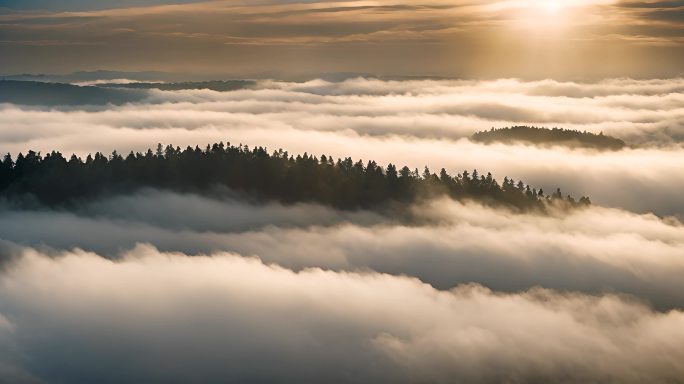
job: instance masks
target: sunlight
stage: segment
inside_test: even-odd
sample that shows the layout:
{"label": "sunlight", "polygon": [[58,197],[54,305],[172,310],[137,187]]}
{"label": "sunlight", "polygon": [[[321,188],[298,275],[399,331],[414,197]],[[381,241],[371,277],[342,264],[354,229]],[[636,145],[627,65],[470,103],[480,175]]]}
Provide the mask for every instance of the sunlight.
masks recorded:
{"label": "sunlight", "polygon": [[581,15],[587,12],[592,12],[592,8],[612,3],[612,0],[505,0],[490,4],[488,8],[490,12],[501,15],[510,22],[512,26],[525,29],[542,30],[551,30],[558,31],[566,29],[575,23],[582,20]]}
{"label": "sunlight", "polygon": [[562,0],[547,0],[542,2],[541,7],[542,8],[548,13],[553,14],[558,12],[562,10],[565,4]]}
{"label": "sunlight", "polygon": [[547,15],[561,14],[564,10],[590,7],[612,3],[612,0],[528,0],[524,1],[518,0],[506,0],[494,3],[489,7],[493,11],[521,11],[528,14],[536,14],[538,17],[540,13]]}

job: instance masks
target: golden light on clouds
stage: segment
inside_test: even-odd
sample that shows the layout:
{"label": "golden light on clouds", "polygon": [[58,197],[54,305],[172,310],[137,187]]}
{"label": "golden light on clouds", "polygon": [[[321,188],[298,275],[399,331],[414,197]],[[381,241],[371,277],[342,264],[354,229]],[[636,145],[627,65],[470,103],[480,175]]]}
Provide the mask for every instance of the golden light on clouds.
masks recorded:
{"label": "golden light on clouds", "polygon": [[7,12],[0,15],[2,57],[0,61],[5,72],[67,72],[78,69],[112,68],[143,71],[152,68],[175,72],[211,73],[241,77],[311,78],[323,73],[352,72],[386,75],[481,77],[564,78],[594,80],[606,77],[669,77],[682,75],[680,62],[683,56],[678,4],[665,1],[642,3],[619,0],[487,0],[468,2],[458,0],[378,1],[356,1],[288,3],[269,1],[252,4],[230,1],[216,1],[157,6],[143,6],[109,10],[86,10],[78,12]]}
{"label": "golden light on clouds", "polygon": [[186,383],[394,383],[684,384],[684,0],[0,0],[0,384]]}
{"label": "golden light on clouds", "polygon": [[588,23],[596,22],[596,14],[603,7],[612,3],[612,0],[533,0],[529,1],[511,0],[500,2],[492,3],[489,8],[490,12],[500,15],[504,18],[510,19],[512,27],[532,28],[553,29],[565,28],[571,25],[584,25]]}
{"label": "golden light on clouds", "polygon": [[614,3],[614,0],[533,0],[529,1],[511,0],[506,1],[491,3],[487,8],[490,12],[510,18],[516,27],[522,26],[529,28],[543,27],[544,28],[565,26],[568,24],[584,24],[590,21],[596,21],[593,16],[603,7]]}
{"label": "golden light on clouds", "polygon": [[540,10],[545,12],[554,13],[567,9],[576,8],[583,8],[595,6],[607,5],[615,3],[615,0],[508,0],[492,3],[491,6],[494,9],[527,9]]}
{"label": "golden light on clouds", "polygon": [[563,1],[559,0],[549,0],[544,2],[541,4],[541,8],[545,10],[546,12],[551,13],[556,13],[563,9],[565,5]]}

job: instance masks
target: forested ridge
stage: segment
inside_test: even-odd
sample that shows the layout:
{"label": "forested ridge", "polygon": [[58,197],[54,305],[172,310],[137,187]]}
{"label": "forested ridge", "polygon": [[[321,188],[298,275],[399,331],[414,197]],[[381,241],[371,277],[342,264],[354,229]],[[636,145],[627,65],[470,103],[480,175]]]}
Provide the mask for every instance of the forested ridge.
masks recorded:
{"label": "forested ridge", "polygon": [[395,202],[406,203],[426,197],[444,194],[456,199],[473,199],[488,204],[500,204],[525,210],[543,209],[552,201],[568,207],[581,206],[591,204],[587,196],[576,200],[569,196],[564,197],[559,189],[551,194],[506,177],[500,184],[490,173],[482,174],[475,170],[451,176],[443,169],[438,173],[431,172],[426,166],[422,172],[390,164],[383,168],[374,161],[354,161],[349,157],[335,160],[330,156],[292,155],[281,149],[270,154],[265,148],[217,143],[205,147],[187,147],[184,151],[179,147],[157,145],[157,150],[123,156],[114,151],[109,157],[99,152],[82,159],[74,155],[67,159],[61,153],[54,151],[45,155],[32,151],[14,157],[7,153],[0,163],[0,193],[9,199],[32,196],[45,205],[56,206],[78,199],[129,191],[143,187],[199,192],[207,191],[216,186],[224,186],[262,200],[277,200],[285,203],[302,202],[315,202],[343,209],[372,208]]}
{"label": "forested ridge", "polygon": [[623,140],[602,133],[596,134],[590,132],[559,128],[548,129],[548,128],[524,126],[512,126],[514,127],[497,128],[492,128],[487,131],[481,131],[472,135],[471,139],[478,142],[487,143],[500,142],[504,143],[515,142],[527,142],[537,144],[558,144],[570,146],[578,146],[597,149],[618,150],[626,146]]}

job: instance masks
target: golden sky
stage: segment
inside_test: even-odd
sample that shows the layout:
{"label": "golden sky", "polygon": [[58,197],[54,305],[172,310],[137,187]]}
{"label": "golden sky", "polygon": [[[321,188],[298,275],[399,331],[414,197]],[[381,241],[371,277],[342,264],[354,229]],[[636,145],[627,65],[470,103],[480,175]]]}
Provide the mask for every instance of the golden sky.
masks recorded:
{"label": "golden sky", "polygon": [[173,4],[151,4],[159,1],[98,1],[86,3],[67,1],[60,6],[39,1],[14,2],[5,0],[0,2],[0,73],[48,73],[103,69],[131,71],[151,70],[223,76],[307,77],[325,73],[349,72],[389,76],[442,76],[468,78],[518,77],[523,78],[593,79],[609,77],[632,77],[641,78],[681,76],[684,68],[684,1],[542,0],[504,0],[498,1],[454,0],[303,1],[214,1]]}

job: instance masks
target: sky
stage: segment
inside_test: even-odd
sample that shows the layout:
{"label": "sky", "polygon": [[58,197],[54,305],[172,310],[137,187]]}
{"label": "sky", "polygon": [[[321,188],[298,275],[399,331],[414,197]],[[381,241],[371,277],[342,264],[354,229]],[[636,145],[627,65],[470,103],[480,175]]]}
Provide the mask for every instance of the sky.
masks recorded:
{"label": "sky", "polygon": [[664,78],[682,76],[684,1],[563,0],[501,1],[428,0],[412,1],[245,1],[221,0],[200,2],[124,1],[5,1],[0,2],[0,73],[65,73],[83,70],[166,71],[185,75],[201,73],[224,77],[312,78],[324,73],[360,73],[381,76],[425,76],[475,78],[515,77],[529,79],[543,78],[593,80],[609,77]]}
{"label": "sky", "polygon": [[[53,74],[0,79],[0,154],[60,151],[64,156],[144,152],[160,143],[186,148],[221,142],[309,155],[377,162],[454,175],[467,171],[520,181],[548,194],[560,187],[564,196],[589,196],[593,204],[566,210],[553,203],[536,212],[436,195],[372,209],[341,210],[307,201],[289,204],[254,199],[247,191],[232,191],[221,185],[177,190],[132,187],[53,206],[42,205],[31,195],[0,194],[0,382],[25,384],[94,383],[521,383],[684,383],[684,64],[684,1],[580,0],[167,1],[155,0],[0,0],[0,74]],[[568,129],[620,138],[626,145],[617,150],[581,147],[580,143],[483,143],[471,139],[474,132],[518,125]],[[223,84],[187,83],[130,89],[132,82],[244,78]]]}

